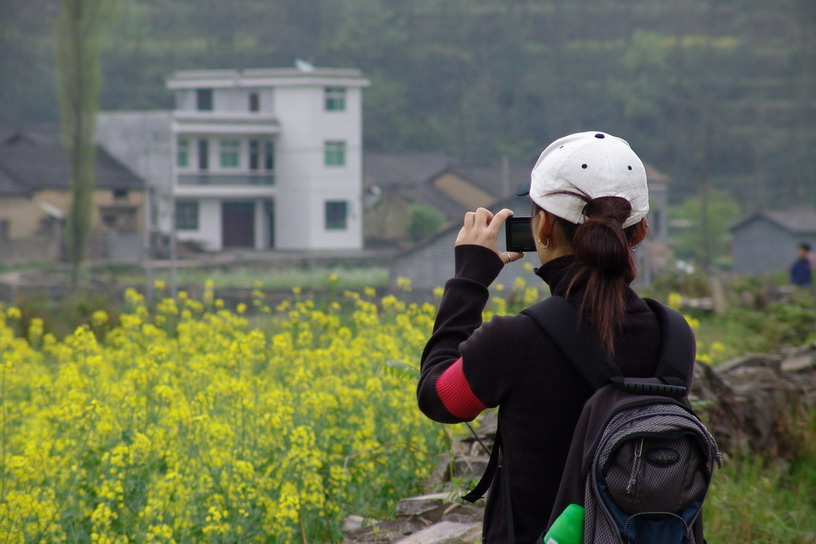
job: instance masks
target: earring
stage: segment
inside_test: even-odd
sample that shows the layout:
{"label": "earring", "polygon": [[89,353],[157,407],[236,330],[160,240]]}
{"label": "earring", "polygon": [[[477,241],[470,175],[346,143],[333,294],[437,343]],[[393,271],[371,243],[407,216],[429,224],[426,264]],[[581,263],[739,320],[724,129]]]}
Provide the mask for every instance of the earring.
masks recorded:
{"label": "earring", "polygon": [[547,249],[549,247],[550,243],[550,239],[548,238],[546,238],[546,243],[542,243],[540,239],[540,237],[537,241],[538,246],[543,249]]}

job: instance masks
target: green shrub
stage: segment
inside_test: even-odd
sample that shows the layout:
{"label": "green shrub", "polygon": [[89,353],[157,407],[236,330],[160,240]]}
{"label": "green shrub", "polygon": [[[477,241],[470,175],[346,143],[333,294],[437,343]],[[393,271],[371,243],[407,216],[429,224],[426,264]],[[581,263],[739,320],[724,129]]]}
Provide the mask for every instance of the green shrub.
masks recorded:
{"label": "green shrub", "polygon": [[414,242],[420,241],[434,234],[440,229],[444,222],[444,216],[434,209],[418,204],[413,204],[409,210],[409,223],[407,227],[407,231],[409,235]]}

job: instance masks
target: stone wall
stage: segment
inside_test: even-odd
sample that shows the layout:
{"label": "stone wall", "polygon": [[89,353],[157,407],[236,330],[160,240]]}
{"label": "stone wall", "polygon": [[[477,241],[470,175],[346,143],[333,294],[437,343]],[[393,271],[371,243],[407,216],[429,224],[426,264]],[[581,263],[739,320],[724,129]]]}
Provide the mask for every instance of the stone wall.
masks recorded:
{"label": "stone wall", "polygon": [[[806,419],[816,408],[816,343],[771,355],[747,355],[724,363],[714,368],[700,362],[696,368],[691,397],[693,405],[716,438],[727,462],[728,456],[757,453],[772,457],[791,457],[808,437],[801,432]],[[454,462],[454,475],[462,477],[480,477],[489,456],[475,438],[467,437],[454,445],[454,459],[443,460],[437,468],[428,485],[429,494],[404,499],[397,507],[395,520],[383,522],[350,515],[344,528],[346,543],[451,544],[472,544],[480,540],[483,507],[465,503],[458,498],[459,493],[447,480],[449,463]],[[481,415],[479,428],[480,440],[491,447],[496,427],[495,411]]]}

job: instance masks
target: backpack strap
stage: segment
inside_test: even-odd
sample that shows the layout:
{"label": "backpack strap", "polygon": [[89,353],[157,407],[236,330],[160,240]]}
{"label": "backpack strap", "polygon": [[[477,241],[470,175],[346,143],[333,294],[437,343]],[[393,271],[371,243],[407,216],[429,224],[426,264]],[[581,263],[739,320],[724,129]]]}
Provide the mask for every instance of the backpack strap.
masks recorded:
{"label": "backpack strap", "polygon": [[499,426],[497,430],[495,437],[493,446],[488,463],[482,476],[474,488],[467,494],[462,497],[463,500],[473,503],[483,497],[491,485],[499,464],[499,452],[501,449],[502,440]]}
{"label": "backpack strap", "polygon": [[464,500],[473,503],[483,497],[493,482],[496,472],[501,469],[504,473],[502,477],[502,483],[505,505],[505,510],[507,534],[507,544],[515,544],[515,534],[510,488],[510,481],[509,472],[506,464],[500,464],[500,454],[502,445],[501,430],[498,425],[488,464],[481,478],[474,488],[467,495],[460,497]]}
{"label": "backpack strap", "polygon": [[[552,296],[522,311],[537,323],[570,359],[588,383],[596,390],[613,380],[623,381],[623,377],[617,367],[609,359],[592,329],[579,319],[573,305],[560,296]],[[499,464],[499,453],[501,449],[501,430],[499,425],[488,464],[480,480],[468,494],[461,498],[473,504],[486,493],[492,483]]]}
{"label": "backpack strap", "polygon": [[596,390],[611,382],[628,392],[642,394],[655,394],[673,397],[687,396],[695,350],[695,341],[690,328],[681,314],[652,299],[645,299],[647,304],[657,316],[661,326],[662,337],[660,358],[655,373],[662,383],[655,383],[653,379],[625,378],[603,348],[596,334],[584,320],[580,319],[573,305],[561,296],[552,296],[522,311],[536,322],[567,357],[589,385]]}
{"label": "backpack strap", "polygon": [[623,377],[617,366],[610,360],[608,355],[602,347],[596,334],[584,320],[580,319],[573,305],[561,296],[552,296],[529,307],[521,312],[530,317],[546,332],[548,336],[573,364],[588,384],[596,391],[611,381],[622,383]]}
{"label": "backpack strap", "polygon": [[[644,299],[657,316],[661,324],[662,338],[661,352],[656,374],[666,384],[662,385],[634,378],[624,378],[620,370],[611,360],[601,345],[597,335],[585,321],[579,318],[573,305],[561,296],[552,296],[522,311],[536,322],[572,363],[589,385],[596,390],[611,382],[617,384],[627,391],[637,393],[659,394],[676,397],[686,396],[690,380],[696,345],[690,328],[681,314],[652,299]],[[487,492],[499,467],[499,454],[502,443],[499,427],[488,464],[479,482],[463,499],[474,504]]]}
{"label": "backpack strap", "polygon": [[660,322],[662,331],[662,342],[660,360],[655,374],[668,384],[690,388],[694,361],[696,354],[696,342],[692,331],[685,318],[677,311],[664,305],[653,299],[644,298],[645,302],[657,316]]}

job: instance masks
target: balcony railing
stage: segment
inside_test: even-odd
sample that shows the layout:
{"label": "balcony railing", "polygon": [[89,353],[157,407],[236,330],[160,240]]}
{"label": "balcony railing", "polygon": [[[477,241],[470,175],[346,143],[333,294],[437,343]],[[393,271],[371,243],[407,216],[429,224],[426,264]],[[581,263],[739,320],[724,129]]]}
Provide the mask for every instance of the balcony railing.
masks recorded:
{"label": "balcony railing", "polygon": [[182,174],[178,174],[178,184],[187,186],[194,185],[217,186],[237,186],[241,185],[248,186],[266,185],[267,186],[275,184],[275,176],[274,172],[265,172],[263,173],[237,173],[233,174],[215,173],[204,173]]}

